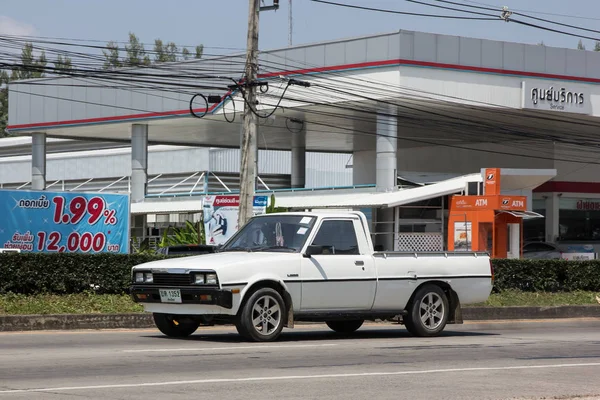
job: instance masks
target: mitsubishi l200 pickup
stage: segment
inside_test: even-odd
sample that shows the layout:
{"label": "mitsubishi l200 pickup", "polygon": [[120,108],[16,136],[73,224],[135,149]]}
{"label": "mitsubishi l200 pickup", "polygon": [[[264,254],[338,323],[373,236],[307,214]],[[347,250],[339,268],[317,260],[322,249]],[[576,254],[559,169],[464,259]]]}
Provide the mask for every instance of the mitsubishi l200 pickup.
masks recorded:
{"label": "mitsubishi l200 pickup", "polygon": [[296,321],[325,322],[333,331],[349,334],[359,329],[365,320],[391,320],[401,322],[412,335],[424,337],[438,336],[447,324],[462,323],[461,305],[485,302],[492,291],[493,269],[488,253],[474,252],[441,252],[425,253],[374,251],[366,216],[359,212],[329,213],[287,212],[255,216],[214,253],[188,257],[174,258],[141,264],[132,268],[131,297],[153,315],[156,326],[163,334],[173,337],[185,337],[194,333],[200,325],[233,324],[244,338],[253,341],[275,341],[284,327],[293,328]]}

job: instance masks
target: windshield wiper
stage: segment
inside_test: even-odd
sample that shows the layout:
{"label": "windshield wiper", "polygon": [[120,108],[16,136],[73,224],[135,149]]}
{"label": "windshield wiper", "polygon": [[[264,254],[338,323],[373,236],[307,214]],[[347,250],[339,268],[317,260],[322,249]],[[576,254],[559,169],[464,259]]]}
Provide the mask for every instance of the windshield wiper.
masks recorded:
{"label": "windshield wiper", "polygon": [[261,246],[263,247],[252,248],[251,251],[256,251],[275,250],[284,250],[288,251],[295,252],[298,250],[296,249],[291,247],[283,246]]}
{"label": "windshield wiper", "polygon": [[221,252],[250,252],[254,250],[250,248],[240,247],[234,247],[236,248],[222,249],[218,251]]}

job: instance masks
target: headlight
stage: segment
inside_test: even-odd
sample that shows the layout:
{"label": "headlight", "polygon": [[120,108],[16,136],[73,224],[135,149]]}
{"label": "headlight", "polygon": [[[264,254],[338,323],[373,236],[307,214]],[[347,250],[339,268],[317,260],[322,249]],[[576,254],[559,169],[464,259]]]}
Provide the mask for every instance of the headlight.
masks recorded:
{"label": "headlight", "polygon": [[217,284],[217,275],[215,274],[207,274],[206,277],[206,284],[215,285]]}
{"label": "headlight", "polygon": [[135,283],[153,283],[153,274],[149,272],[136,272],[134,277]]}
{"label": "headlight", "polygon": [[194,283],[197,284],[204,284],[205,282],[205,275],[203,274],[195,274],[194,277]]}

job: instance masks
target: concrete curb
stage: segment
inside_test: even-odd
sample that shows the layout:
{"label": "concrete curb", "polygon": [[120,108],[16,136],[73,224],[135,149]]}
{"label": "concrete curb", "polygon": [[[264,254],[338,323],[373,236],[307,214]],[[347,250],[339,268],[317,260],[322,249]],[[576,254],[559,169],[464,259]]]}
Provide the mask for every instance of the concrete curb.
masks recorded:
{"label": "concrete curb", "polygon": [[467,307],[463,308],[463,320],[468,321],[503,320],[525,320],[548,319],[585,318],[600,318],[600,305],[583,305],[581,306],[562,306],[540,307]]}
{"label": "concrete curb", "polygon": [[[0,315],[0,332],[19,331],[66,330],[132,329],[155,328],[151,314],[143,313],[134,313],[132,314],[75,314],[53,315]],[[523,320],[559,319],[576,318],[600,318],[600,306],[591,305],[587,306],[528,307],[475,307],[463,308],[463,320],[468,321]]]}
{"label": "concrete curb", "polygon": [[0,315],[0,332],[17,331],[61,330],[96,329],[125,329],[148,328],[155,326],[151,314],[139,313],[133,313],[131,314],[66,314],[36,315]]}

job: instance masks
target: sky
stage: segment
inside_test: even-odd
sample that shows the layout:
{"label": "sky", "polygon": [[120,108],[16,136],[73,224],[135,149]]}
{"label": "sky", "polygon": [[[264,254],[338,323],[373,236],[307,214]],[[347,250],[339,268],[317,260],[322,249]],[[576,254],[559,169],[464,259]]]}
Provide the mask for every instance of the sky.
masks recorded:
{"label": "sky", "polygon": [[[135,33],[143,43],[153,43],[156,38],[191,47],[202,43],[205,47],[205,54],[231,52],[246,48],[248,0],[161,0],[4,0],[0,12],[0,34],[28,35],[82,39],[126,41],[130,31]],[[396,31],[401,29],[535,44],[543,41],[546,46],[576,48],[578,38],[521,26],[501,21],[477,21],[447,20],[388,14],[342,8],[305,0],[293,0],[293,44],[301,44]],[[527,10],[532,15],[600,31],[600,0],[477,0],[453,0],[467,5],[484,4],[496,7],[507,5],[510,9]],[[260,50],[286,47],[288,43],[288,0],[280,0],[280,10],[260,13]],[[436,14],[453,14],[453,12],[411,3],[405,0],[336,0],[349,4],[360,4],[370,7]],[[580,16],[585,18],[568,18],[564,16],[541,14],[541,12]],[[562,30],[567,28],[541,22],[529,21]],[[584,40],[587,49],[593,49],[593,40]],[[600,33],[580,32],[600,39]],[[423,0],[435,4],[436,0]],[[273,0],[264,0],[267,5]]]}

